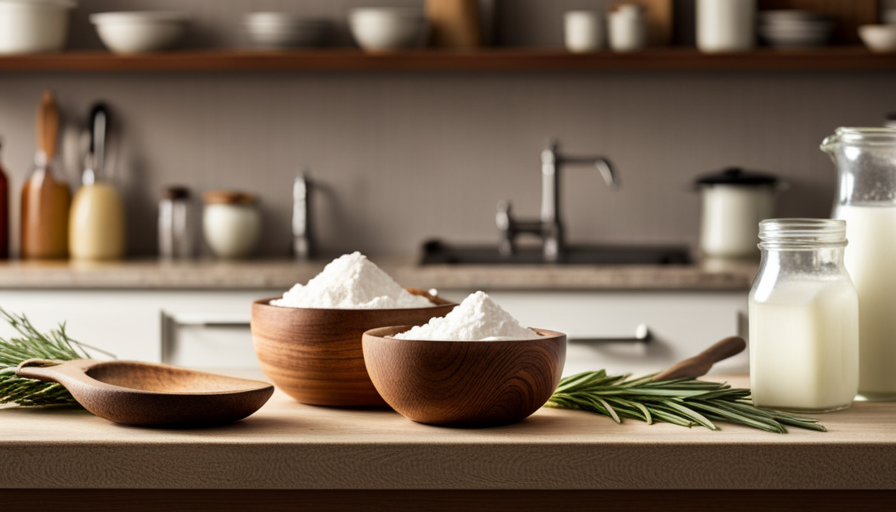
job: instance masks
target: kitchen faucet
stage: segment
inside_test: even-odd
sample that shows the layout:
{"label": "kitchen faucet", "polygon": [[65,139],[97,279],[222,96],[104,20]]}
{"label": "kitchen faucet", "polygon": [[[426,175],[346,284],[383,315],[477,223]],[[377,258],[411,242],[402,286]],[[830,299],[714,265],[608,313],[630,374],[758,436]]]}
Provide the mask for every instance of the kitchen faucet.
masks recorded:
{"label": "kitchen faucet", "polygon": [[311,234],[310,202],[311,184],[310,175],[307,170],[303,170],[294,180],[293,189],[293,214],[292,221],[293,243],[293,250],[295,258],[300,261],[308,261],[313,255],[313,246]]}
{"label": "kitchen faucet", "polygon": [[607,185],[612,188],[618,188],[619,181],[609,160],[604,157],[583,157],[562,155],[559,151],[559,143],[552,138],[541,154],[542,170],[542,202],[540,220],[518,220],[513,218],[511,202],[507,201],[500,201],[497,208],[496,223],[501,235],[499,250],[502,255],[508,257],[514,253],[516,237],[521,234],[531,234],[541,237],[543,244],[543,256],[545,261],[556,262],[561,258],[565,248],[564,229],[561,217],[560,184],[560,172],[563,165],[588,165],[597,168]]}

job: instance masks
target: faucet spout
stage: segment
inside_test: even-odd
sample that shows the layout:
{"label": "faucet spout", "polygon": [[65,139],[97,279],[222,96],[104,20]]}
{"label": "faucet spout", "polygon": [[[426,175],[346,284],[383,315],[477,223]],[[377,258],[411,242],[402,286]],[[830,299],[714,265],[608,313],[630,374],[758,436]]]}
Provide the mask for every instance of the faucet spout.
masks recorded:
{"label": "faucet spout", "polygon": [[496,219],[498,227],[502,234],[501,253],[507,255],[512,253],[514,249],[513,242],[517,234],[535,232],[540,235],[543,241],[543,256],[546,261],[557,262],[565,251],[564,228],[561,218],[560,173],[562,165],[592,166],[598,170],[605,183],[612,189],[619,188],[619,179],[610,160],[604,157],[582,157],[561,155],[557,140],[550,139],[546,148],[541,152],[542,192],[541,214],[539,222],[527,222],[514,220],[508,204],[499,204],[499,212]]}

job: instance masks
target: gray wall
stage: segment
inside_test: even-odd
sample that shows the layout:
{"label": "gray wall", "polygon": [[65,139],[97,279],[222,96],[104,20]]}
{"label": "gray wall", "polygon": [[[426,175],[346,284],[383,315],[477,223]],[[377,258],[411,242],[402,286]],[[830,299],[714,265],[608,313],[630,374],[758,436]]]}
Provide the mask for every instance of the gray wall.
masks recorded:
{"label": "gray wall", "polygon": [[[878,125],[886,111],[896,110],[896,73],[681,72],[605,73],[328,73],[192,74],[0,73],[0,135],[4,137],[3,163],[12,177],[14,213],[18,204],[18,191],[29,170],[35,145],[33,116],[43,88],[52,87],[72,123],[85,115],[94,99],[108,100],[120,121],[121,147],[116,166],[128,200],[129,249],[136,256],[155,252],[155,211],[160,187],[180,182],[201,190],[230,187],[260,193],[265,214],[264,257],[289,254],[290,182],[296,171],[307,164],[321,185],[315,212],[321,244],[330,251],[358,249],[374,254],[406,254],[415,251],[423,238],[437,236],[460,241],[494,241],[494,204],[501,198],[513,199],[518,215],[537,215],[540,198],[539,152],[547,136],[557,136],[570,152],[607,154],[617,164],[624,187],[610,192],[594,171],[571,168],[564,178],[565,213],[571,240],[614,242],[697,242],[700,198],[688,188],[695,175],[733,164],[780,174],[793,184],[780,201],[781,216],[824,216],[830,211],[835,172],[817,145],[839,125]],[[198,16],[192,46],[239,44],[232,31],[243,11],[291,7],[334,17],[343,15],[348,4],[389,4],[385,1],[83,0],[75,19],[72,47],[93,48],[99,45],[86,21],[87,12],[141,7],[190,9]],[[558,21],[566,8],[602,4],[585,1],[510,0],[504,5],[531,32],[503,30],[504,40],[517,44],[559,45]]]}

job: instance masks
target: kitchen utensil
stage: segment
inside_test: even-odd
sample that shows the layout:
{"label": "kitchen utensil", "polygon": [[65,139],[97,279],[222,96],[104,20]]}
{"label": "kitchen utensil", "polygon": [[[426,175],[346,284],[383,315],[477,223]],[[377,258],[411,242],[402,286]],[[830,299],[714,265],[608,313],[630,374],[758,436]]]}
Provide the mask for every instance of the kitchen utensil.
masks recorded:
{"label": "kitchen utensil", "polygon": [[433,46],[441,48],[464,49],[474,49],[482,46],[482,26],[480,16],[480,8],[478,0],[426,0],[426,15],[432,31],[431,39]]}
{"label": "kitchen utensil", "polygon": [[481,427],[508,424],[523,420],[544,405],[552,395],[560,380],[566,356],[566,334],[534,328],[543,338],[531,340],[493,341],[428,341],[395,339],[390,336],[409,330],[410,326],[373,329],[363,334],[363,355],[366,368],[377,391],[392,408],[409,419],[426,424],[463,427]]}
{"label": "kitchen utensil", "polygon": [[429,297],[434,306],[425,308],[364,310],[292,308],[272,306],[269,299],[255,302],[252,307],[251,327],[254,346],[263,371],[274,384],[299,402],[317,405],[340,406],[369,406],[382,407],[386,405],[373,386],[364,364],[361,341],[364,331],[383,326],[405,324],[420,325],[450,312],[457,305],[436,297]]}
{"label": "kitchen utensil", "polygon": [[621,4],[613,7],[608,15],[609,19],[608,32],[610,49],[617,52],[625,52],[642,50],[647,44],[647,33],[645,11],[641,5],[633,4]]}
{"label": "kitchen utensil", "polygon": [[262,223],[260,212],[257,207],[257,196],[240,192],[226,191],[212,191],[203,194],[203,200],[205,204],[203,212],[203,231],[205,239],[215,255],[220,258],[233,259],[240,259],[249,257],[255,249],[261,237]]}
{"label": "kitchen utensil", "polygon": [[655,376],[652,380],[657,381],[681,379],[695,379],[708,373],[714,364],[738,354],[746,348],[746,341],[740,337],[728,337],[716,343],[696,356],[681,361]]}
{"label": "kitchen utensil", "polygon": [[148,11],[144,12],[112,12],[91,14],[90,20],[95,26],[98,34],[105,46],[114,53],[127,54],[155,52],[171,49],[180,43],[184,36],[190,20],[189,15],[183,12]]}
{"label": "kitchen utensil", "polygon": [[72,204],[69,222],[69,253],[74,260],[113,260],[122,258],[125,251],[125,215],[123,202],[117,190],[108,179],[106,166],[108,137],[110,131],[111,119],[108,107],[100,102],[92,108],[90,116],[90,126],[91,142],[82,179],[83,186],[76,193]]}
{"label": "kitchen utensil", "polygon": [[363,50],[376,52],[420,47],[424,44],[428,30],[428,23],[422,10],[394,8],[361,8],[351,10],[349,18],[349,23],[352,34],[358,44]]}
{"label": "kitchen utensil", "polygon": [[236,378],[195,371],[167,365],[125,361],[100,361],[89,359],[80,359],[53,366],[35,366],[39,361],[26,362],[19,366],[18,376],[46,381],[57,382],[66,388],[83,407],[95,415],[113,422],[131,425],[153,427],[197,427],[221,425],[240,420],[254,413],[266,403],[273,393],[273,386],[264,382]]}
{"label": "kitchen utensil", "polygon": [[697,0],[697,46],[700,51],[710,53],[723,52],[744,51],[752,49],[755,45],[755,30],[756,0]]}
{"label": "kitchen utensil", "polygon": [[[7,176],[2,164],[2,160],[0,160],[0,260],[9,258],[9,218],[10,214],[9,205],[9,184]],[[0,150],[2,150],[2,139],[0,139]]]}
{"label": "kitchen utensil", "polygon": [[302,17],[290,13],[276,12],[254,12],[246,15],[243,20],[243,26],[249,41],[254,47],[262,49],[278,49],[315,47],[323,45],[332,30],[332,23],[325,19]]}
{"label": "kitchen utensil", "polygon": [[893,234],[896,229],[896,130],[885,128],[838,128],[834,134],[824,140],[821,149],[831,157],[838,169],[838,189],[835,197],[834,218],[846,220],[848,245],[845,252],[845,266],[859,294],[859,345],[860,368],[859,394],[868,399],[896,399],[896,317],[893,306],[896,302],[896,240]]}
{"label": "kitchen utensil", "polygon": [[760,224],[762,261],[749,297],[750,365],[752,400],[757,407],[809,412],[828,412],[848,408],[855,398],[859,382],[859,297],[844,264],[844,250],[847,245],[847,225],[843,220],[821,219],[767,219]]}
{"label": "kitchen utensil", "polygon": [[159,250],[161,258],[167,260],[179,259],[180,260],[193,258],[193,226],[190,190],[185,187],[175,186],[163,188],[162,197],[159,206]]}
{"label": "kitchen utensil", "polygon": [[38,140],[38,149],[35,159],[35,169],[23,187],[21,198],[21,251],[23,259],[55,259],[66,258],[68,251],[68,229],[71,194],[68,184],[55,178],[51,166],[56,154],[60,122],[59,110],[50,91],[44,91],[37,118]]}
{"label": "kitchen utensil", "polygon": [[859,27],[858,31],[863,43],[873,52],[884,53],[896,52],[896,24],[883,24],[881,25],[864,25]]}
{"label": "kitchen utensil", "polygon": [[599,12],[593,11],[570,11],[564,14],[565,32],[565,45],[567,50],[574,53],[585,53],[599,50],[604,46],[605,33],[603,16]]}
{"label": "kitchen utensil", "polygon": [[757,247],[758,239],[758,223],[762,220],[773,216],[776,193],[783,188],[778,179],[771,175],[744,171],[739,168],[728,168],[722,171],[701,176],[695,182],[702,195],[703,203],[700,244],[704,256],[722,258],[756,258],[759,254]]}
{"label": "kitchen utensil", "polygon": [[76,2],[68,0],[0,0],[0,54],[25,54],[60,51],[64,48],[68,37],[70,11],[76,7]]}

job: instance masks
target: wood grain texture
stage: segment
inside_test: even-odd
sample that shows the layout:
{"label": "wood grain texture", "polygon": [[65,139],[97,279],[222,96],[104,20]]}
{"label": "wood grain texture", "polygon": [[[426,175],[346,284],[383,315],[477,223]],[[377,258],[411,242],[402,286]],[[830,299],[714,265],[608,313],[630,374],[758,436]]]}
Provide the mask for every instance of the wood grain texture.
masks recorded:
{"label": "wood grain texture", "polygon": [[363,333],[368,330],[389,325],[418,325],[426,323],[429,319],[449,313],[457,305],[433,297],[438,304],[428,308],[366,310],[289,308],[270,306],[270,299],[255,302],[252,307],[251,329],[254,347],[263,371],[278,387],[301,403],[332,406],[363,407],[386,407],[385,403],[373,386],[364,364],[361,341]]}
{"label": "wood grain texture", "polygon": [[100,361],[84,359],[47,367],[24,366],[19,369],[18,376],[61,383],[83,407],[95,415],[113,422],[129,425],[160,427],[206,427],[231,423],[247,417],[263,406],[273,394],[273,386],[267,383],[189,370],[172,366],[128,361]]}
{"label": "wood grain texture", "polygon": [[814,11],[831,17],[835,22],[834,41],[843,44],[854,44],[861,43],[856,29],[861,25],[878,23],[880,18],[880,0],[759,0],[758,5],[759,10],[797,9]]}
{"label": "wood grain texture", "polygon": [[379,393],[393,409],[411,420],[427,424],[462,427],[482,427],[511,424],[525,419],[547,402],[560,380],[566,356],[566,334],[536,329],[544,338],[532,340],[483,342],[425,341],[395,339],[388,337],[409,330],[410,326],[378,328],[363,334],[364,360],[373,383]]}
{"label": "wood grain texture", "polygon": [[[543,408],[520,423],[487,429],[447,429],[415,423],[388,409],[347,409],[302,405],[278,390],[259,412],[243,421],[215,429],[183,430],[134,429],[111,424],[80,409],[43,410],[14,408],[0,410],[0,469],[0,488],[169,489],[440,489],[547,490],[551,489],[616,490],[701,489],[896,489],[896,403],[858,403],[845,411],[818,416],[830,431],[823,433],[794,430],[783,436],[723,423],[721,432],[628,421],[619,426],[610,419],[584,412]],[[736,386],[749,384],[746,376],[718,376]]]}
{"label": "wood grain texture", "polygon": [[690,48],[657,48],[639,52],[619,53],[609,51],[581,54],[549,49],[499,49],[476,51],[433,51],[422,50],[373,54],[352,50],[332,50],[260,52],[234,50],[202,51],[133,55],[115,55],[104,52],[73,52],[37,55],[0,57],[0,71],[161,72],[269,72],[298,71],[317,72],[350,71],[383,72],[406,71],[410,72],[433,71],[453,72],[600,71],[728,71],[744,70],[761,71],[783,70],[794,71],[817,70],[896,70],[896,55],[872,53],[863,47],[850,46],[815,49],[780,49],[762,48],[754,51],[732,54],[704,54]]}

